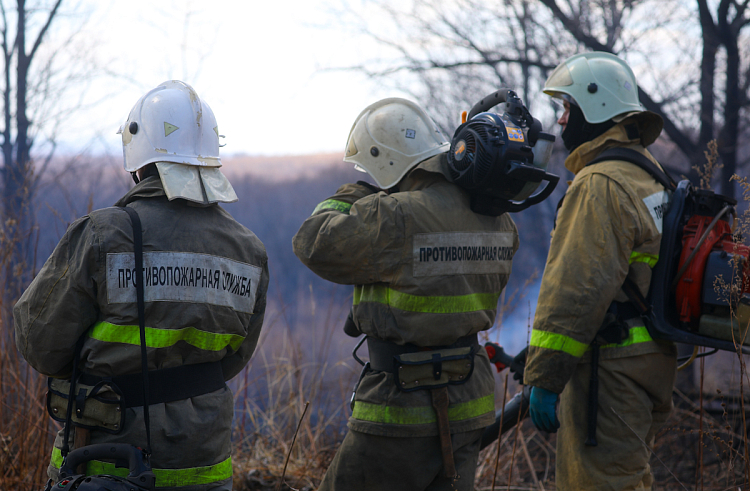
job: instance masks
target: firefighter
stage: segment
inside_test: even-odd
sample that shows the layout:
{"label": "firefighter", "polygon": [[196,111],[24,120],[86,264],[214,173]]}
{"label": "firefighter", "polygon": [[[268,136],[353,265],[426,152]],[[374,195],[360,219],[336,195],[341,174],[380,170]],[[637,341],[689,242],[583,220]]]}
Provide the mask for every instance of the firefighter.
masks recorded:
{"label": "firefighter", "polygon": [[494,421],[494,378],[486,352],[478,346],[477,333],[492,328],[500,295],[507,282],[518,241],[517,229],[507,213],[495,218],[471,212],[468,193],[451,182],[447,166],[448,144],[423,109],[406,99],[388,98],[370,105],[357,117],[347,141],[344,160],[367,172],[377,186],[362,181],[341,186],[336,194],[319,204],[292,240],[296,256],[317,275],[336,283],[354,285],[352,322],[346,330],[349,335],[366,335],[369,360],[355,394],[348,432],[320,486],[320,490],[395,490],[472,489],[482,429]]}
{"label": "firefighter", "polygon": [[[647,295],[652,269],[658,259],[662,227],[662,215],[669,194],[648,172],[629,162],[612,159],[586,166],[605,150],[620,147],[637,151],[659,166],[646,148],[660,135],[663,124],[661,117],[641,107],[634,73],[624,61],[608,53],[595,52],[575,55],[558,66],[547,80],[543,92],[562,102],[565,111],[558,121],[566,149],[570,152],[564,164],[575,175],[559,207],[538,300],[525,373],[525,384],[532,386],[530,414],[537,429],[557,434],[556,481],[559,490],[618,490],[649,489],[653,480],[649,466],[650,451],[640,440],[650,444],[672,410],[672,390],[676,372],[676,346],[652,339],[632,303],[621,288],[628,277],[643,296]],[[592,354],[596,351],[598,360],[598,384],[592,382]],[[589,408],[589,397],[598,386],[598,397]],[[595,432],[587,426],[595,416]],[[560,409],[555,412],[559,393]]]}
{"label": "firefighter", "polygon": [[[187,83],[169,80],[144,95],[135,105],[121,128],[125,170],[131,173],[136,183],[113,207],[97,210],[73,222],[14,309],[17,347],[31,366],[51,378],[51,393],[68,394],[61,387],[77,360],[82,374],[76,389],[87,390],[111,376],[98,398],[87,391],[84,410],[80,416],[90,430],[90,444],[118,442],[146,446],[143,404],[136,401],[142,391],[139,321],[136,305],[133,231],[128,214],[118,207],[132,207],[141,218],[143,239],[146,337],[151,398],[149,407],[153,465],[157,489],[232,490],[230,439],[234,395],[224,383],[239,373],[248,362],[256,346],[263,321],[269,277],[266,251],[261,241],[217,204],[238,201],[234,190],[220,170],[218,126],[210,108]],[[47,474],[55,480],[62,462],[63,431],[58,432]],[[116,469],[113,463],[95,461],[88,464],[87,474],[124,474],[128,469]],[[102,409],[101,397],[123,397],[125,410],[116,403]],[[83,342],[78,361],[75,347],[80,337]]]}

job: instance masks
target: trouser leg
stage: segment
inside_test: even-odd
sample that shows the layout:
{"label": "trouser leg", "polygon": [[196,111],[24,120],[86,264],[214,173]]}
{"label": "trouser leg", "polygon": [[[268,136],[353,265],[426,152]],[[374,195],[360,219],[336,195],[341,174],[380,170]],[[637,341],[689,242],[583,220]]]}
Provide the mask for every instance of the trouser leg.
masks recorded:
{"label": "trouser leg", "polygon": [[455,479],[446,478],[443,466],[443,461],[439,437],[383,437],[350,430],[347,434],[325,475],[318,491],[342,491],[355,489],[365,491],[387,490],[392,491],[472,491],[473,487],[482,430],[451,434],[453,452],[457,475]]}
{"label": "trouser leg", "polygon": [[599,361],[599,392],[597,430],[598,447],[586,447],[587,404],[591,364],[580,363],[562,394],[560,408],[561,427],[557,437],[556,482],[559,491],[597,490],[649,490],[653,479],[649,468],[650,451],[642,444],[641,439],[652,446],[655,434],[666,420],[672,408],[671,395],[676,371],[676,359],[671,356],[656,353],[644,355]]}

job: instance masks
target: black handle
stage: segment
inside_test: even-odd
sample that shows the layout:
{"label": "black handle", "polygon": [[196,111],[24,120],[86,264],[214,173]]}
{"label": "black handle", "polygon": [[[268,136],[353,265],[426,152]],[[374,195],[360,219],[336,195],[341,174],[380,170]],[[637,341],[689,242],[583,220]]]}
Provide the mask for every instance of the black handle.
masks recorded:
{"label": "black handle", "polygon": [[101,459],[127,461],[130,472],[128,477],[135,477],[150,469],[145,465],[142,451],[136,447],[128,444],[120,443],[106,444],[102,443],[87,446],[76,449],[68,454],[60,470],[60,477],[66,477],[76,475],[75,469],[80,465],[88,462],[92,460],[103,460]]}
{"label": "black handle", "polygon": [[484,112],[501,103],[507,102],[507,96],[510,89],[506,88],[502,88],[485,97],[472,107],[467,116],[467,121],[472,119],[472,117],[479,113]]}
{"label": "black handle", "polygon": [[537,193],[529,197],[525,200],[519,203],[511,202],[508,212],[516,212],[521,211],[544,200],[551,195],[559,181],[559,176],[545,172],[541,180],[543,181],[547,181],[547,183],[543,189]]}

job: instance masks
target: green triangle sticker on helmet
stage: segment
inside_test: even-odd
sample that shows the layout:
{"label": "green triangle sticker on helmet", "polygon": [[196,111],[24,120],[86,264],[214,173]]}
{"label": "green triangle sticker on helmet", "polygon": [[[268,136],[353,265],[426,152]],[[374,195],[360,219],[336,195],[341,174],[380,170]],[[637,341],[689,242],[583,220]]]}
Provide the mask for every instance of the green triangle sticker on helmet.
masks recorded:
{"label": "green triangle sticker on helmet", "polygon": [[170,135],[171,134],[175,131],[179,129],[180,128],[175,125],[171,124],[167,122],[164,122],[165,137]]}

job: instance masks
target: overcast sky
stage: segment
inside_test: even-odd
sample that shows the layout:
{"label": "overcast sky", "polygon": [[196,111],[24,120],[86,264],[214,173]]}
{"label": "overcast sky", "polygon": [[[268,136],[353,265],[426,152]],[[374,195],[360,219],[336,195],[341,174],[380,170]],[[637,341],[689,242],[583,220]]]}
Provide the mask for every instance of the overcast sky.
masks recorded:
{"label": "overcast sky", "polygon": [[[359,74],[324,69],[351,65],[378,54],[376,47],[365,39],[348,36],[330,13],[329,5],[343,0],[286,0],[282,2],[246,0],[130,0],[126,2],[81,0],[77,11],[89,17],[84,34],[91,53],[111,75],[95,79],[86,89],[86,102],[95,104],[70,121],[60,135],[67,149],[97,139],[95,147],[118,151],[121,142],[115,132],[139,97],[166,79],[180,79],[190,84],[212,107],[227,145],[221,152],[273,155],[304,154],[343,150],[350,127],[361,110],[382,97],[403,95],[377,86]],[[63,18],[56,35],[62,37],[63,26],[78,23],[77,15]]]}

